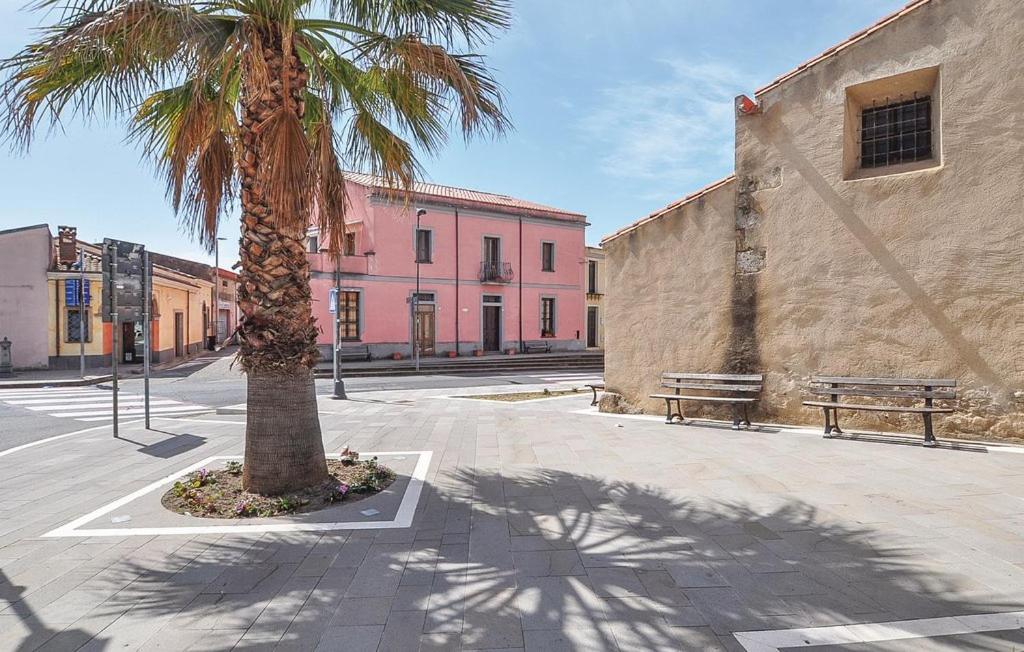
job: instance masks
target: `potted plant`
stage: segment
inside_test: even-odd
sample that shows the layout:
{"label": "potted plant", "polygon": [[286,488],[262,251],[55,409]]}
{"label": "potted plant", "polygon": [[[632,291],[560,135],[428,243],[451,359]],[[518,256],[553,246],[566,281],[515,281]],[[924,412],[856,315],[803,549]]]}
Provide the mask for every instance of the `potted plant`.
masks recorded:
{"label": "potted plant", "polygon": [[506,350],[506,355],[512,356],[517,354],[517,349],[513,347],[511,347]]}
{"label": "potted plant", "polygon": [[448,351],[447,352],[447,357],[450,358],[456,358],[458,354],[455,350],[450,350]]}
{"label": "potted plant", "polygon": [[402,354],[399,352],[394,352],[391,356],[393,360],[402,360],[403,358]]}
{"label": "potted plant", "polygon": [[484,353],[484,351],[483,350],[478,348],[473,350],[473,355],[476,357],[482,357]]}

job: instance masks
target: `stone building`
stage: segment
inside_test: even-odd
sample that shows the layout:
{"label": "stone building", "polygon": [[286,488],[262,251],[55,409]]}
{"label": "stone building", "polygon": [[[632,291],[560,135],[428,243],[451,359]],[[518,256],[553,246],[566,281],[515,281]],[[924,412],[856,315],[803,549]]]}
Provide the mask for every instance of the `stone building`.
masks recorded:
{"label": "stone building", "polygon": [[[952,377],[960,382],[959,412],[937,420],[939,431],[1020,436],[1024,431],[1024,129],[1024,3],[1014,0],[917,0],[755,92],[753,100],[737,97],[735,174],[607,236],[602,243],[609,263],[606,303],[606,382],[628,402],[653,410],[661,406],[645,397],[656,389],[661,371],[765,372],[761,416],[790,423],[819,423],[821,413],[800,405],[810,375]],[[847,413],[861,425],[889,429],[919,429],[919,419],[911,415]]]}

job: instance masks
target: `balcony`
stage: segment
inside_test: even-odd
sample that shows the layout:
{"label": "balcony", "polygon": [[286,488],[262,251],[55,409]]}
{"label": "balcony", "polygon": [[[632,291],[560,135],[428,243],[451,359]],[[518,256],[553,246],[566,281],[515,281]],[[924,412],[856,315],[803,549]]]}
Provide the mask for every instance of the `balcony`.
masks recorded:
{"label": "balcony", "polygon": [[509,283],[513,280],[514,275],[511,263],[505,262],[497,262],[485,261],[481,263],[480,269],[479,278],[482,283],[498,283],[500,284]]}

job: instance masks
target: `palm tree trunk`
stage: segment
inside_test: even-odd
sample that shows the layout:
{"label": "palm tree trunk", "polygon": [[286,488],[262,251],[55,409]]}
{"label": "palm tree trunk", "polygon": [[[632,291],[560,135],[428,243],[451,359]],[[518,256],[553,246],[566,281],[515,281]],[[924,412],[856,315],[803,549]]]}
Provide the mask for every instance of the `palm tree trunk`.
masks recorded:
{"label": "palm tree trunk", "polygon": [[283,106],[302,117],[305,73],[293,50],[285,58],[279,34],[265,37],[260,78],[269,80],[269,84],[247,84],[243,91],[241,137],[242,222],[240,248],[239,306],[242,314],[239,361],[247,375],[247,408],[243,485],[246,490],[265,495],[275,495],[319,484],[329,477],[318,417],[312,368],[318,358],[316,324],[311,312],[310,272],[304,244],[305,234],[301,228],[284,226],[274,219],[266,190],[268,185],[266,158],[272,155],[260,127]]}

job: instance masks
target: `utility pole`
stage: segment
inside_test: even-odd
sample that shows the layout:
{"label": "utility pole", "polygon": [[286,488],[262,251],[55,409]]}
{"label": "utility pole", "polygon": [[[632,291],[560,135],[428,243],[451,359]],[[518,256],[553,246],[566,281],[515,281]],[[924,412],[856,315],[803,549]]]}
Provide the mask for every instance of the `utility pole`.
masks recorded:
{"label": "utility pole", "polygon": [[152,294],[151,287],[152,279],[149,260],[149,251],[143,251],[143,258],[143,316],[144,358],[143,362],[144,368],[144,394],[145,428],[150,430],[150,375],[151,353],[151,316]]}
{"label": "utility pole", "polygon": [[78,295],[79,321],[80,377],[84,379],[86,366],[85,357],[85,325],[86,321],[90,316],[90,311],[86,309],[85,300],[86,293],[85,286],[86,281],[85,272],[85,264],[84,247],[79,247],[79,280]]}
{"label": "utility pole", "polygon": [[119,435],[118,410],[118,359],[121,354],[119,347],[120,340],[119,333],[119,323],[117,301],[117,246],[112,243],[109,247],[111,265],[110,276],[110,286],[108,290],[111,294],[112,344],[112,386],[113,434],[116,439]]}
{"label": "utility pole", "polygon": [[414,244],[416,264],[416,281],[414,297],[412,302],[413,308],[413,341],[415,361],[415,371],[420,372],[420,337],[419,339],[420,314],[418,308],[420,293],[420,270],[421,254],[419,245],[420,221],[421,217],[426,214],[426,210],[421,208],[416,210],[416,229],[414,239]]}
{"label": "utility pole", "polygon": [[214,334],[213,350],[215,350],[220,337],[219,326],[219,289],[220,285],[219,272],[219,241],[226,240],[226,238],[218,237],[215,240],[215,261],[214,276],[213,280],[214,284],[213,330]]}
{"label": "utility pole", "polygon": [[332,350],[333,388],[333,398],[339,400],[346,400],[347,396],[344,383],[340,370],[339,341],[340,311],[341,307],[340,284],[340,257],[335,254],[334,259],[335,266],[334,277],[332,321]]}

